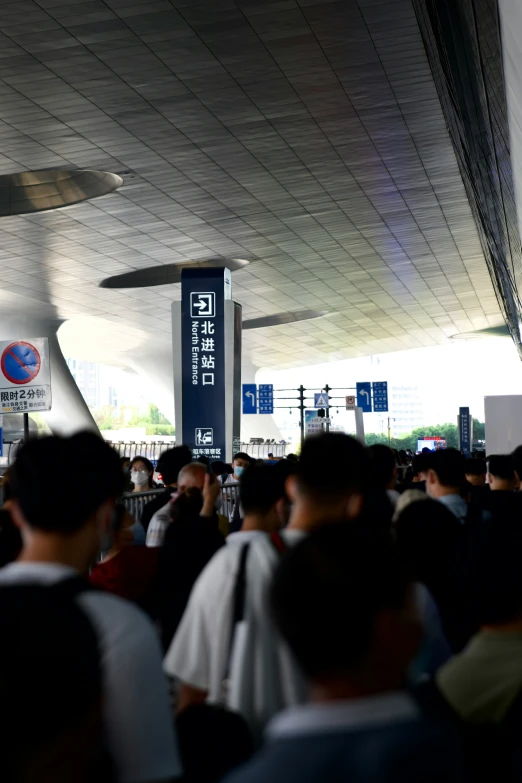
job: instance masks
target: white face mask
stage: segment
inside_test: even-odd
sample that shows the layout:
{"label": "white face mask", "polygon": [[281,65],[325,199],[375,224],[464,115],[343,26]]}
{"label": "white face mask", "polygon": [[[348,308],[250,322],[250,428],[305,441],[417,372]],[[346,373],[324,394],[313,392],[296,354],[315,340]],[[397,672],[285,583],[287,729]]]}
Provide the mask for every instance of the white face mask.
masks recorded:
{"label": "white face mask", "polygon": [[131,473],[131,480],[133,484],[138,486],[142,486],[147,483],[148,479],[148,475],[147,471],[143,470],[136,471],[132,470]]}

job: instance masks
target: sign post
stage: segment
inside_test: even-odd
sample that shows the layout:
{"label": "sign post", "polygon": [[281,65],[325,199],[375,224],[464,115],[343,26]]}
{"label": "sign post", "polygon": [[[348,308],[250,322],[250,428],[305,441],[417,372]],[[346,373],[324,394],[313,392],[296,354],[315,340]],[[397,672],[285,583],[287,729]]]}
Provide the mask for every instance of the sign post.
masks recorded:
{"label": "sign post", "polygon": [[469,458],[471,453],[472,425],[469,407],[460,407],[458,420],[459,426],[459,447],[466,457]]}
{"label": "sign post", "polygon": [[186,267],[182,272],[182,302],[173,302],[173,344],[176,434],[178,442],[189,446],[195,459],[203,455],[212,460],[231,461],[233,452],[239,442],[241,386],[241,307],[231,301],[231,285],[230,270],[223,268]]}

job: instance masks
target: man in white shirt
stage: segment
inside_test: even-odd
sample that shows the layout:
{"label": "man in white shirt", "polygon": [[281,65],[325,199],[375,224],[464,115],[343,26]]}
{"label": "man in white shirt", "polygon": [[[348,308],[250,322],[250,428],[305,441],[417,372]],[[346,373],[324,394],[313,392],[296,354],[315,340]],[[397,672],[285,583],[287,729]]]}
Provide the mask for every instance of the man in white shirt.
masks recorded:
{"label": "man in white shirt", "polygon": [[158,511],[153,515],[148,528],[146,540],[146,546],[151,547],[162,547],[168,527],[171,522],[171,504],[176,497],[184,492],[189,488],[196,488],[203,490],[206,472],[206,466],[201,463],[193,462],[183,467],[178,475],[178,484],[177,491],[165,506]]}
{"label": "man in white shirt", "polygon": [[280,529],[286,518],[285,478],[288,474],[284,465],[272,466],[265,465],[251,468],[241,477],[240,490],[245,516],[241,530],[228,536],[227,545],[217,553],[202,573],[195,585],[182,621],[166,656],[164,664],[165,671],[182,682],[178,703],[178,709],[208,700],[216,704],[224,700],[223,683],[227,673],[231,645],[233,604],[238,572],[243,549],[260,536],[264,536]]}
{"label": "man in white shirt", "polygon": [[[111,526],[116,498],[123,487],[118,455],[98,437],[90,433],[81,433],[68,439],[48,438],[31,441],[23,448],[12,471],[13,499],[11,513],[22,533],[23,549],[19,560],[0,570],[0,588],[15,585],[50,585],[85,574],[103,547]],[[161,668],[160,646],[153,626],[139,609],[116,596],[93,590],[87,585],[72,599],[90,622],[98,641],[103,687],[103,727],[107,745],[120,783],[158,783],[178,779],[182,772],[169,703],[168,690]],[[60,473],[64,464],[74,464],[86,489],[78,498],[77,482],[62,482]],[[45,677],[45,661],[41,660],[41,675]]]}
{"label": "man in white shirt", "polygon": [[[203,701],[207,695],[214,701],[223,699],[222,683],[229,667],[233,592],[240,559],[240,548],[229,545],[212,560],[196,585],[185,615],[164,663],[167,672],[183,681],[179,708]],[[300,673],[295,670],[272,626],[266,600],[266,589],[281,555],[268,535],[260,535],[250,542],[245,574],[247,602],[245,622],[249,632],[247,641],[249,662],[237,652],[235,642],[230,669],[231,699],[252,725],[258,722],[258,712],[273,714],[282,704],[299,702],[306,694]],[[286,488],[293,505],[289,527],[281,534],[285,544],[290,545],[298,541],[309,531],[325,523],[356,518],[362,507],[362,485],[367,463],[364,449],[357,441],[344,435],[330,434],[307,439],[303,447],[298,474],[287,479]],[[264,690],[266,684],[266,692],[258,705],[254,694]],[[288,674],[283,693],[279,690],[283,674]],[[236,636],[241,636],[241,648],[244,642],[243,628],[238,627]],[[267,707],[265,695],[271,706]]]}
{"label": "man in white shirt", "polygon": [[403,690],[407,667],[419,644],[422,634],[412,586],[389,539],[369,536],[366,531],[351,525],[328,525],[318,529],[291,550],[277,570],[270,591],[270,609],[277,628],[309,682],[310,703],[288,708],[269,723],[264,750],[225,780],[229,783],[347,783],[379,782],[406,783],[458,782],[463,780],[457,744],[451,734],[423,720],[415,701]]}

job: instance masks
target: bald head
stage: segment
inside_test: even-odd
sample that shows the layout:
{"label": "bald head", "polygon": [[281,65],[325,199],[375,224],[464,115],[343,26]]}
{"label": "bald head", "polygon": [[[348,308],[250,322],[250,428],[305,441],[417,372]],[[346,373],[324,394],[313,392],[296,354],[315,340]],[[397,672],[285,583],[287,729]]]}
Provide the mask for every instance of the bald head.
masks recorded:
{"label": "bald head", "polygon": [[183,492],[189,488],[197,488],[201,490],[203,489],[206,471],[206,467],[202,463],[192,462],[182,468],[178,475],[178,488],[179,492]]}

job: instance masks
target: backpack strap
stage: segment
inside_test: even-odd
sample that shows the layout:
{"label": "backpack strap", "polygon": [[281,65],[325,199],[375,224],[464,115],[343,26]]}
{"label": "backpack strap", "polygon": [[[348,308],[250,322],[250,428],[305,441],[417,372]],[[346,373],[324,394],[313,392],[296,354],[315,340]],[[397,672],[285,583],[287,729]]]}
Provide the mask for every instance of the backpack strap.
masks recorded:
{"label": "backpack strap", "polygon": [[270,539],[274,547],[278,552],[281,556],[285,554],[288,548],[284,540],[281,535],[277,532],[270,533]]}
{"label": "backpack strap", "polygon": [[250,546],[250,543],[246,543],[241,550],[235,584],[233,598],[233,611],[230,631],[229,648],[225,678],[227,680],[229,673],[232,653],[236,628],[237,624],[243,620],[244,614],[247,582],[246,577],[246,571],[247,559]]}

